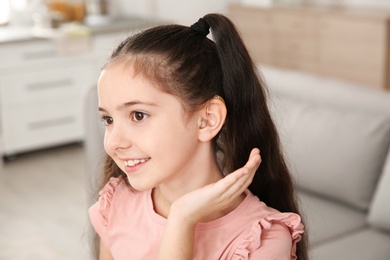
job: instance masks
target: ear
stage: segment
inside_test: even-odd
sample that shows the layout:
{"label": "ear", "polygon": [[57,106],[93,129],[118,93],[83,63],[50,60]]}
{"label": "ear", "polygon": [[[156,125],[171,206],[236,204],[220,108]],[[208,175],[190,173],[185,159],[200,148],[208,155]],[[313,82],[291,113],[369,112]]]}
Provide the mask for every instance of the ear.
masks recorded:
{"label": "ear", "polygon": [[213,139],[219,132],[223,126],[226,120],[227,110],[224,102],[222,98],[217,96],[208,101],[205,107],[199,111],[199,118],[198,123],[199,133],[198,137],[200,142],[207,142]]}

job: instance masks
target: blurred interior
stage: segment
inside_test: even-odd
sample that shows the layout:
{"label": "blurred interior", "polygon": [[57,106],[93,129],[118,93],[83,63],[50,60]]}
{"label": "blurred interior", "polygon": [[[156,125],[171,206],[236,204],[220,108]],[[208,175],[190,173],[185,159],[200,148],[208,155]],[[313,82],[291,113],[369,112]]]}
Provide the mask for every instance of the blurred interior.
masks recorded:
{"label": "blurred interior", "polygon": [[[335,38],[322,39],[330,45],[315,45],[316,52],[328,53],[327,57],[334,57],[339,63],[331,65],[331,60],[321,67],[317,61],[310,60],[311,54],[300,49],[311,50],[311,36],[304,33],[296,41],[293,35],[270,38],[266,46],[275,46],[277,40],[291,45],[281,45],[277,56],[270,56],[266,49],[257,49],[257,43],[268,36],[262,33],[259,37],[252,35],[251,25],[262,27],[261,22],[252,23],[250,15],[243,19],[240,7],[244,7],[250,14],[252,9],[281,7],[287,9],[283,22],[294,28],[294,21],[289,18],[288,11],[303,7],[340,12],[363,12],[365,17],[381,17],[389,24],[390,14],[390,0],[227,0],[209,1],[147,0],[143,1],[127,0],[0,0],[0,211],[0,259],[93,259],[89,243],[87,209],[90,202],[91,183],[87,164],[85,143],[88,118],[84,114],[87,94],[96,84],[102,66],[113,48],[127,35],[137,30],[161,23],[171,22],[190,25],[206,13],[215,12],[227,14],[236,22],[257,64],[322,76],[358,84],[383,91],[390,91],[388,41],[384,44],[389,31],[384,36],[373,34],[369,36],[357,33],[352,45],[344,49],[340,60],[338,52],[327,48],[336,44]],[[361,62],[365,64],[372,61],[372,71],[357,67]],[[365,55],[360,48],[369,50]],[[304,37],[308,39],[302,45],[301,41]],[[363,56],[355,55],[355,50]],[[305,24],[309,28],[313,24]]]}

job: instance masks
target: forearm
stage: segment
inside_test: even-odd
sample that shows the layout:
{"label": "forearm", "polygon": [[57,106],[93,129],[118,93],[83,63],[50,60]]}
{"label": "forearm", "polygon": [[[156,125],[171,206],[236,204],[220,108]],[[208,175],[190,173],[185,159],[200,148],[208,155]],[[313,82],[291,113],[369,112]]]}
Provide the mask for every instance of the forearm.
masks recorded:
{"label": "forearm", "polygon": [[159,256],[159,260],[189,260],[193,259],[193,253],[195,230],[195,224],[190,223],[178,214],[171,214],[168,218],[167,226],[164,234],[160,249]]}

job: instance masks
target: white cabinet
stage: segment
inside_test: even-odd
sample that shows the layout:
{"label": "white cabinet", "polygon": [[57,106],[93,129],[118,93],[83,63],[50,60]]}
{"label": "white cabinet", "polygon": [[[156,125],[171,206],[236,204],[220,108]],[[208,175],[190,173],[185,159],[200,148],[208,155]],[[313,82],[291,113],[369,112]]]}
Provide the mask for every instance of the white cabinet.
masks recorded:
{"label": "white cabinet", "polygon": [[9,155],[55,145],[83,140],[82,97],[83,90],[96,82],[94,70],[91,59],[91,51],[64,56],[58,53],[53,43],[49,41],[28,41],[15,44],[6,44],[0,45],[0,95],[0,121],[2,140],[2,154]]}
{"label": "white cabinet", "polygon": [[[83,102],[83,96],[88,88],[95,87],[102,67],[116,46],[128,35],[143,28],[158,24],[156,22],[129,17],[115,20],[105,26],[91,28],[90,48],[83,51],[69,53],[65,55],[60,51],[54,41],[33,39],[28,37],[24,40],[0,42],[0,155],[10,155],[71,142],[83,141],[84,137]],[[70,47],[74,47],[78,43],[72,40]],[[67,42],[62,42],[61,47],[66,47]]]}
{"label": "white cabinet", "polygon": [[18,70],[22,70],[38,68],[39,65],[43,67],[47,66],[69,66],[82,59],[86,60],[93,55],[89,51],[69,53],[67,54],[61,54],[55,42],[51,40],[28,40],[12,43],[4,43],[0,45],[0,73],[6,71],[11,71],[18,74]]}

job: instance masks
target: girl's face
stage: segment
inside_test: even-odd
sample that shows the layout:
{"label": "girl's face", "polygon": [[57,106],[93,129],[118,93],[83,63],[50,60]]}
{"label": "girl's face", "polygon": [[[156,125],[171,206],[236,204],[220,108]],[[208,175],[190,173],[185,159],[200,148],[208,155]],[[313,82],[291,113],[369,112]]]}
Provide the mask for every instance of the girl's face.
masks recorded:
{"label": "girl's face", "polygon": [[140,75],[134,76],[131,68],[115,65],[104,70],[101,74],[98,85],[99,110],[106,127],[104,142],[104,146],[107,153],[127,176],[132,187],[138,190],[145,190],[171,182],[176,185],[187,182],[190,177],[194,174],[201,161],[199,157],[198,126],[199,122],[197,114],[188,118],[178,98],[174,96],[161,91]]}

